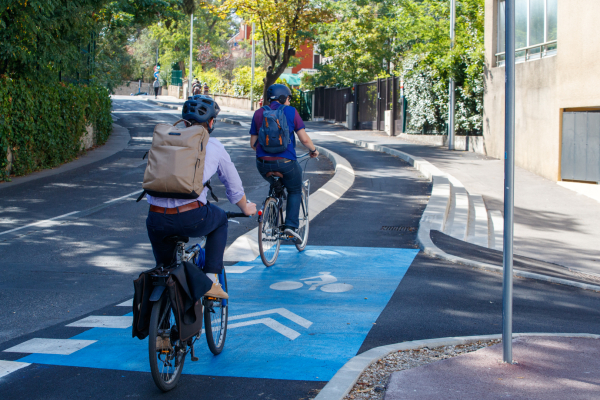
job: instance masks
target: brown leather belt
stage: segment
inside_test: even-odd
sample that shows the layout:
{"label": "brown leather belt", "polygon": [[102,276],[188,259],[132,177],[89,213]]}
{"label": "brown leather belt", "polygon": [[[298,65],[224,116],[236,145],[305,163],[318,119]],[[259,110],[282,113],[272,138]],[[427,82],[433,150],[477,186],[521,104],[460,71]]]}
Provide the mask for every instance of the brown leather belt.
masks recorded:
{"label": "brown leather belt", "polygon": [[150,206],[150,211],[159,213],[164,214],[173,214],[182,213],[191,210],[199,208],[204,206],[204,204],[198,201],[193,202],[178,207],[172,208],[166,208],[153,205]]}

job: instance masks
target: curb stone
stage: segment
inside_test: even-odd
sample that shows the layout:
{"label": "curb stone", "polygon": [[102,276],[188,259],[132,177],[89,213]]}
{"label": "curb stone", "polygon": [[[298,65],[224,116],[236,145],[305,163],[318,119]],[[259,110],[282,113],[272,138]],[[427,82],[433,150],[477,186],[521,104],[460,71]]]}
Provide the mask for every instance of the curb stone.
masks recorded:
{"label": "curb stone", "polygon": [[[325,386],[313,400],[342,400],[352,389],[365,369],[375,362],[388,355],[395,352],[417,349],[425,347],[431,348],[472,343],[478,341],[485,341],[503,338],[501,334],[496,334],[492,335],[488,335],[457,337],[451,337],[403,342],[374,348],[352,358],[343,366]],[[558,333],[515,333],[512,337],[576,337],[583,338],[600,339],[600,335],[581,333],[582,334]]]}
{"label": "curb stone", "polygon": [[146,99],[146,101],[157,105],[163,107],[172,109],[176,110],[180,110],[183,108],[176,106],[167,104],[150,99]]}
{"label": "curb stone", "polygon": [[[472,260],[448,254],[435,245],[430,238],[431,225],[438,213],[432,212],[430,205],[435,208],[435,204],[430,200],[420,221],[417,239],[419,246],[425,254],[458,264],[462,264],[484,270],[503,273],[503,268],[490,264]],[[449,174],[443,172],[424,159],[388,147],[359,140],[350,139],[342,136],[335,135],[349,142],[370,150],[382,152],[398,157],[407,162],[435,184],[437,180],[441,180],[445,178],[449,181],[460,183],[456,178]],[[513,276],[521,278],[531,279],[580,288],[580,289],[589,290],[600,292],[600,286],[596,285],[583,283],[555,277],[513,269]],[[449,197],[449,191],[447,191],[445,196]],[[435,196],[432,191],[432,198]]]}

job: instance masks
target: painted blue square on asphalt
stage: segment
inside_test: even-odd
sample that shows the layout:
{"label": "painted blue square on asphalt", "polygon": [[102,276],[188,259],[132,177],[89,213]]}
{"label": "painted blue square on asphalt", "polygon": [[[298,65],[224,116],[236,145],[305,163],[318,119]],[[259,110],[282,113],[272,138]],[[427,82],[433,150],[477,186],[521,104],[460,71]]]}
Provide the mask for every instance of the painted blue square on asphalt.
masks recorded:
{"label": "painted blue square on asphalt", "polygon": [[[219,356],[213,356],[208,349],[204,336],[196,344],[196,354],[201,361],[193,362],[188,358],[184,367],[184,374],[319,381],[328,381],[351,358],[355,356],[372,326],[390,299],[418,252],[414,249],[310,246],[300,254],[293,246],[283,246],[276,264],[266,269],[259,258],[253,262],[236,264],[253,267],[244,273],[227,275],[230,298],[229,311],[229,325],[225,348]],[[93,328],[73,338],[97,340],[93,344],[67,356],[33,354],[19,360],[23,362],[149,372],[147,342],[131,338],[131,329]]]}

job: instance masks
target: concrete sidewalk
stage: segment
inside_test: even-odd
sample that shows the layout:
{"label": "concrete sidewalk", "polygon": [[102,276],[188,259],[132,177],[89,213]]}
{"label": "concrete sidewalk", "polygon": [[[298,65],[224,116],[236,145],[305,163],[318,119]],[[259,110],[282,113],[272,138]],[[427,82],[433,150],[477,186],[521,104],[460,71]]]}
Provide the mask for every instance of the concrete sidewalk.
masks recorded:
{"label": "concrete sidewalk", "polygon": [[507,364],[502,362],[502,344],[495,345],[466,354],[407,370],[392,373],[385,394],[384,400],[409,399],[431,399],[438,398],[463,400],[508,398],[529,399],[597,399],[600,395],[600,340],[591,338],[563,337],[520,337],[513,340],[513,358],[516,364]]}
{"label": "concrete sidewalk", "polygon": [[[577,272],[600,277],[600,202],[573,190],[590,191],[590,184],[570,184],[570,189],[536,175],[517,166],[515,172],[515,215],[514,244],[515,254],[563,266]],[[396,149],[413,156],[423,158],[442,171],[452,175],[462,183],[469,194],[481,194],[487,209],[493,216],[503,212],[503,161],[470,152],[460,151],[450,151],[443,148],[413,143],[394,137],[390,137],[379,131],[343,131],[336,134],[354,140],[360,140]]]}

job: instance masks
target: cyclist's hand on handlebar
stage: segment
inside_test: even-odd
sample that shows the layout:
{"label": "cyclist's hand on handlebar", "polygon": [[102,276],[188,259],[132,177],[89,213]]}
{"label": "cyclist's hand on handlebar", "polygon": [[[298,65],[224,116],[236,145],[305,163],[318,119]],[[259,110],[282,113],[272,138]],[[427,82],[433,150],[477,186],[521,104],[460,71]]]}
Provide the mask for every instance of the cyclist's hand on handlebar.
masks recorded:
{"label": "cyclist's hand on handlebar", "polygon": [[243,213],[248,216],[252,216],[256,214],[257,211],[255,203],[248,202],[242,210]]}
{"label": "cyclist's hand on handlebar", "polygon": [[315,152],[308,153],[310,154],[310,158],[315,158],[319,156],[319,153],[317,149],[315,149]]}

